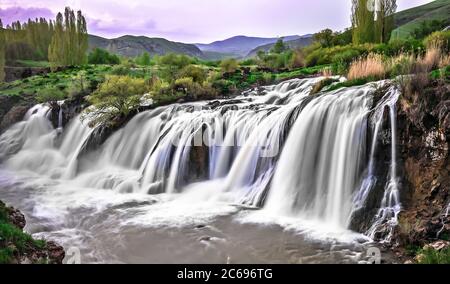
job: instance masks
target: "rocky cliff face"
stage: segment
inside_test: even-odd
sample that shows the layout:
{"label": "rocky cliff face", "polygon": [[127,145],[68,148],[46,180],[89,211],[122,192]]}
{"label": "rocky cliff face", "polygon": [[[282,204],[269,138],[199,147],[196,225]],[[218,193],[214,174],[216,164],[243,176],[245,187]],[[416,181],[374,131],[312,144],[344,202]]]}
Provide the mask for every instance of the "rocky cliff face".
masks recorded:
{"label": "rocky cliff face", "polygon": [[[4,230],[0,232],[0,250],[7,253],[8,257],[0,259],[0,263],[15,264],[35,264],[39,263],[46,264],[62,264],[63,260],[65,256],[65,252],[63,248],[54,242],[44,242],[40,244],[24,233],[20,233],[15,231],[22,231],[26,224],[25,216],[18,210],[11,207],[7,207],[4,203],[0,201],[0,222]],[[15,239],[6,234],[8,229],[9,234],[15,234]],[[17,244],[19,237],[24,243]],[[24,234],[20,236],[19,234]]]}
{"label": "rocky cliff face", "polygon": [[399,225],[396,231],[396,241],[401,245],[422,245],[429,241],[437,239],[446,239],[450,237],[450,216],[447,211],[450,201],[450,84],[434,82],[421,92],[416,92],[410,96],[403,96],[399,103],[398,124],[398,145],[401,165],[404,173],[403,188],[403,205],[404,209],[399,215]]}

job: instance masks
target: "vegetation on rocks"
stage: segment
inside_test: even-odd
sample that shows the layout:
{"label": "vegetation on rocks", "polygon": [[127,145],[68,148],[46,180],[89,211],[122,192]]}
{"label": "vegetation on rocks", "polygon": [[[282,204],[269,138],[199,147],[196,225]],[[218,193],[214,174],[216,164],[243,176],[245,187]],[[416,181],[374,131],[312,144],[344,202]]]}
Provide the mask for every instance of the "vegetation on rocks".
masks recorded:
{"label": "vegetation on rocks", "polygon": [[12,208],[8,207],[2,202],[0,200],[0,264],[25,263],[33,263],[38,264],[49,263],[53,264],[62,263],[64,256],[64,250],[60,247],[53,243],[34,239],[28,234],[23,232],[23,228],[25,225],[25,218],[20,212]]}

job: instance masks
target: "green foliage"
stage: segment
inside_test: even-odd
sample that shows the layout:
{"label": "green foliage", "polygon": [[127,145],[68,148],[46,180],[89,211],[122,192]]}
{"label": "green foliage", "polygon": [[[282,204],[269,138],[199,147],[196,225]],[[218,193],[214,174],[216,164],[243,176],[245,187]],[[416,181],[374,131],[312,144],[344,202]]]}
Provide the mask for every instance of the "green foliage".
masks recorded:
{"label": "green foliage", "polygon": [[313,36],[313,40],[318,43],[323,47],[329,47],[333,46],[334,42],[334,36],[335,36],[332,30],[330,29],[326,29],[324,30],[323,30]]}
{"label": "green foliage", "polygon": [[25,233],[19,228],[12,224],[8,218],[8,210],[5,205],[5,204],[0,201],[0,264],[7,264],[11,263],[16,253],[24,254],[28,248],[35,247],[39,249],[44,249],[47,245],[46,241],[41,240],[34,240],[29,234]]}
{"label": "green foliage", "polygon": [[135,61],[136,63],[137,64],[143,66],[150,66],[152,62],[151,63],[151,58],[149,53],[147,52],[145,52],[140,55],[142,56],[137,57]]}
{"label": "green foliage", "polygon": [[223,60],[220,64],[220,69],[221,67],[222,72],[227,73],[234,73],[239,68],[239,64],[237,60],[232,58],[231,59],[227,59]]}
{"label": "green foliage", "polygon": [[250,59],[246,59],[240,62],[240,65],[243,66],[254,66],[258,64],[256,63],[258,63],[256,59],[252,58],[248,58]]}
{"label": "green foliage", "polygon": [[360,86],[366,84],[373,80],[370,78],[359,78],[361,79],[350,80],[330,86],[327,90],[328,91],[333,91],[342,88],[347,87]]}
{"label": "green foliage", "polygon": [[427,47],[439,47],[446,52],[450,52],[450,31],[442,31],[438,32],[435,32],[428,36],[424,41],[424,42]]}
{"label": "green foliage", "polygon": [[271,53],[280,54],[284,52],[288,49],[284,43],[283,39],[281,38],[277,40],[277,41],[270,51]]}
{"label": "green foliage", "polygon": [[59,89],[55,87],[46,87],[38,92],[38,94],[36,97],[37,101],[41,103],[50,102],[55,102],[63,100],[66,98],[66,94],[62,91]]}
{"label": "green foliage", "polygon": [[200,67],[193,65],[189,65],[180,70],[180,71],[178,75],[179,78],[184,78],[182,77],[188,78],[192,78],[193,82],[200,83],[200,84],[204,82],[206,80],[207,74],[206,70]]}
{"label": "green foliage", "polygon": [[437,31],[441,31],[442,29],[446,27],[446,21],[444,20],[439,20],[436,19],[432,20],[422,21],[414,30],[411,34],[412,37],[416,39],[423,39],[432,33]]}
{"label": "green foliage", "polygon": [[0,83],[2,83],[4,81],[5,75],[4,69],[5,65],[5,49],[6,45],[5,38],[2,22],[0,18]]}
{"label": "green foliage", "polygon": [[130,74],[131,68],[127,66],[123,65],[117,65],[119,66],[115,66],[111,71],[111,74],[114,75],[124,76]]}
{"label": "green foliage", "polygon": [[139,106],[141,97],[150,90],[148,82],[143,79],[134,78],[127,76],[108,75],[102,84],[100,84],[95,92],[86,98],[92,104],[93,108],[89,108],[86,112],[94,117],[93,124],[105,123],[111,123],[114,118],[119,117],[125,117]]}
{"label": "green foliage", "polygon": [[356,44],[370,43],[374,42],[375,36],[375,16],[373,10],[368,10],[370,0],[352,0],[352,19],[353,39],[353,43]]}
{"label": "green foliage", "polygon": [[113,54],[111,54],[106,50],[100,48],[96,48],[91,52],[89,53],[88,58],[88,63],[91,64],[104,64],[115,65],[120,64],[120,59],[117,55]]}
{"label": "green foliage", "polygon": [[160,75],[165,81],[171,82],[176,79],[179,71],[190,64],[195,63],[195,60],[185,55],[180,55],[171,53],[157,58],[157,62],[160,68]]}
{"label": "green foliage", "polygon": [[422,264],[450,264],[450,247],[447,247],[447,248],[440,251],[431,248],[427,248],[419,251],[418,255],[419,263]]}
{"label": "green foliage", "polygon": [[66,6],[64,14],[64,19],[62,14],[58,12],[54,27],[54,34],[48,49],[49,56],[48,56],[53,68],[60,66],[75,66],[85,64],[87,60],[86,56],[86,52],[88,48],[88,38],[86,21],[80,10],[75,17],[75,11]]}

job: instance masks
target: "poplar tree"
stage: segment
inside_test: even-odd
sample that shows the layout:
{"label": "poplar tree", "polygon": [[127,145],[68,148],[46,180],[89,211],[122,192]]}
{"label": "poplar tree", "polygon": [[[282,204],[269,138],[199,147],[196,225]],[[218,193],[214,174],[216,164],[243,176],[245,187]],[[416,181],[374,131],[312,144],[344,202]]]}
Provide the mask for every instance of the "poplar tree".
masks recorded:
{"label": "poplar tree", "polygon": [[397,9],[397,5],[396,0],[377,0],[376,5],[377,3],[376,12],[376,37],[375,41],[379,43],[384,43],[388,42],[392,31],[394,28],[394,15]]}
{"label": "poplar tree", "polygon": [[356,44],[369,43],[374,42],[375,38],[375,17],[374,6],[372,7],[369,5],[375,0],[352,0],[352,21],[353,39],[353,43]]}
{"label": "poplar tree", "polygon": [[78,11],[77,14],[77,27],[78,53],[77,60],[78,64],[85,64],[87,61],[87,57],[86,52],[88,48],[88,39],[87,26],[86,21],[81,12],[82,11]]}
{"label": "poplar tree", "polygon": [[56,20],[54,24],[54,34],[48,51],[49,55],[49,60],[53,69],[64,64],[64,51],[65,47],[64,34],[64,30],[63,17],[61,13],[57,13]]}
{"label": "poplar tree", "polygon": [[74,11],[67,7],[64,12],[64,17],[60,12],[57,16],[56,22],[54,24],[54,35],[49,48],[49,60],[53,67],[60,66],[67,66],[80,65],[86,63],[87,59],[86,53],[88,48],[88,37],[86,21],[80,10],[78,11],[76,17]]}
{"label": "poplar tree", "polygon": [[5,38],[5,33],[3,27],[2,21],[0,18],[0,83],[4,81],[5,75],[4,69],[5,65],[5,45],[6,47]]}

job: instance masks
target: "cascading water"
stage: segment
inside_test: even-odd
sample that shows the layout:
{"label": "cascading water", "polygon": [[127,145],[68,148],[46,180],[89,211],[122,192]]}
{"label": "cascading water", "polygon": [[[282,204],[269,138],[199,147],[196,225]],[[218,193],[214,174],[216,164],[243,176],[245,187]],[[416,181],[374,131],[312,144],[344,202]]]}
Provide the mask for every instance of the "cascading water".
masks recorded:
{"label": "cascading water", "polygon": [[[375,155],[385,107],[390,110],[392,144],[390,173],[379,211],[368,234],[372,235],[376,228],[386,223],[393,224],[400,209],[396,163],[396,143],[395,106],[399,93],[393,86],[374,107],[373,92],[386,82],[310,95],[311,90],[322,78],[292,80],[264,88],[261,94],[253,90],[233,99],[162,107],[139,114],[94,150],[85,151],[90,137],[96,133],[76,116],[59,136],[47,119],[49,107],[40,105],[30,110],[22,121],[0,136],[0,159],[8,170],[27,171],[63,184],[70,184],[79,188],[89,188],[93,191],[109,189],[119,194],[166,194],[180,197],[181,202],[222,202],[262,208],[266,214],[310,220],[327,224],[332,228],[348,228],[354,211],[365,206],[365,201],[375,182],[374,169]],[[368,140],[369,129],[373,129],[373,141]],[[192,193],[194,198],[183,199]]]}

